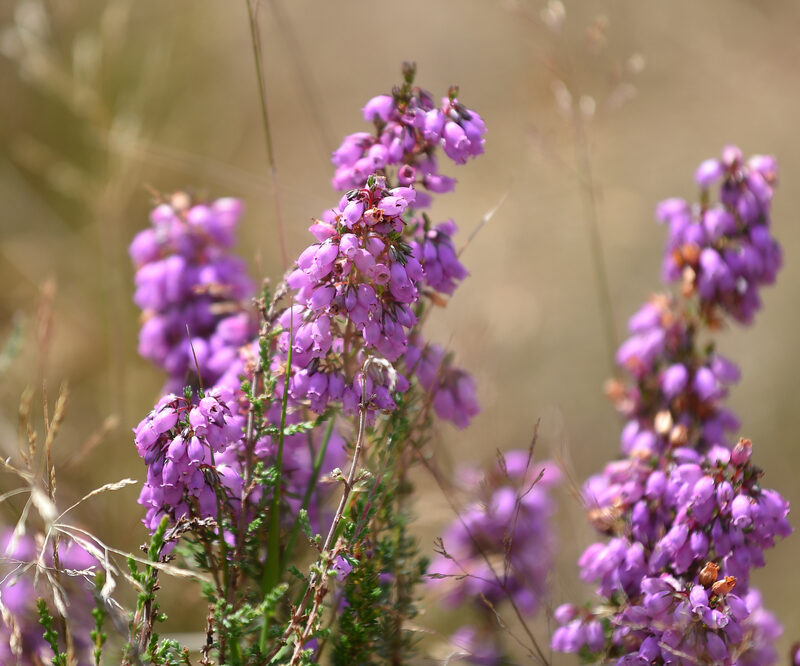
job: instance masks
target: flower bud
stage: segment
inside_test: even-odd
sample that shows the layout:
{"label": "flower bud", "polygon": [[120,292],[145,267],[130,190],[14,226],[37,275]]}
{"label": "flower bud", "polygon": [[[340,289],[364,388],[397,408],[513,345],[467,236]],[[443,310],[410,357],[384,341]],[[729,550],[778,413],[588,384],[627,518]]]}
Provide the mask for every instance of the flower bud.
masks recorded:
{"label": "flower bud", "polygon": [[731,460],[735,466],[744,466],[750,459],[752,452],[752,443],[749,439],[741,438],[735,446],[731,455]]}
{"label": "flower bud", "polygon": [[736,584],[736,578],[733,576],[726,576],[725,578],[714,583],[711,587],[712,593],[718,596],[724,596],[733,590]]}
{"label": "flower bud", "polygon": [[708,561],[700,572],[698,579],[700,584],[707,588],[715,584],[719,574],[719,566],[713,562]]}

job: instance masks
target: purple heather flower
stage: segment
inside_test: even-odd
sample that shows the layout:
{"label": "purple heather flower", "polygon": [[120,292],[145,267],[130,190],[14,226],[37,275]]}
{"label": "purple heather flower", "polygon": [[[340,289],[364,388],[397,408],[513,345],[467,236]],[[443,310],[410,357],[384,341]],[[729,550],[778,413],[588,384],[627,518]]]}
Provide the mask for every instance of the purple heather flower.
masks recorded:
{"label": "purple heather flower", "polygon": [[[455,223],[446,222],[426,231],[411,209],[429,205],[430,193],[449,192],[456,181],[440,173],[434,152],[440,146],[459,163],[482,152],[484,128],[481,118],[450,97],[438,109],[429,93],[408,85],[390,95],[374,97],[364,108],[364,117],[376,124],[376,135],[361,133],[348,136],[331,157],[337,169],[333,185],[347,192],[309,228],[316,241],[298,255],[295,268],[286,278],[295,302],[277,317],[271,369],[277,380],[274,398],[264,414],[266,423],[277,428],[282,397],[287,396],[289,425],[308,420],[309,412],[323,413],[332,405],[352,414],[364,403],[372,420],[377,410],[394,410],[396,397],[410,388],[402,366],[425,294],[433,301],[438,293],[450,294],[467,273],[454,251]],[[219,510],[231,516],[263,499],[263,488],[243,488],[243,466],[255,460],[273,462],[276,448],[271,436],[262,437],[246,452],[243,431],[249,407],[241,381],[252,381],[260,350],[253,317],[241,305],[254,291],[241,263],[229,252],[242,206],[235,199],[220,199],[208,205],[189,203],[183,195],[152,211],[152,228],[140,233],[130,247],[138,271],[136,300],[145,311],[139,349],[169,372],[168,392],[135,430],[136,448],[147,466],[147,481],[138,500],[147,507],[146,525],[153,528],[164,513],[174,521],[185,515],[215,518]],[[440,363],[428,386],[435,412],[463,427],[478,410],[473,379],[463,371]],[[284,499],[294,514],[312,483],[312,461],[319,453],[321,431],[284,437],[283,469]],[[322,474],[343,463],[345,442],[335,432],[327,445]],[[323,511],[321,491],[314,491],[308,510],[313,525]],[[173,395],[186,384],[206,387],[206,393],[190,399]],[[516,592],[527,608],[536,603],[528,590]],[[368,357],[377,359],[362,378],[362,369]]]}
{"label": "purple heather flower", "polygon": [[[407,83],[394,91],[392,95],[380,95],[369,100],[363,109],[364,120],[375,123],[376,129],[375,136],[364,132],[348,135],[333,153],[331,160],[337,168],[332,184],[337,191],[363,187],[370,174],[377,172],[387,175],[394,172],[400,185],[410,185],[436,193],[450,192],[456,183],[453,179],[440,173],[433,153],[438,147],[458,165],[483,152],[485,124],[477,113],[464,107],[455,97],[444,98],[439,107],[435,106],[432,95]],[[416,207],[423,207],[429,205],[429,197],[420,191]]]}
{"label": "purple heather flower", "polygon": [[683,392],[687,384],[689,375],[686,367],[682,364],[673,364],[664,371],[661,380],[661,388],[665,396],[669,399],[673,398]]}
{"label": "purple heather flower", "polygon": [[[194,405],[185,398],[169,394],[163,397],[152,411],[134,431],[137,450],[148,466],[147,479],[138,502],[148,508],[145,524],[153,531],[165,513],[174,521],[183,516],[193,515],[202,518],[217,516],[219,502],[235,506],[238,496],[232,489],[241,483],[227,464],[218,465],[215,456],[242,439],[244,420],[233,413],[228,406],[231,396],[214,389]],[[205,471],[211,469],[222,484],[216,484]],[[227,496],[219,497],[218,492],[227,492]]]}
{"label": "purple heather flower", "polygon": [[467,372],[452,365],[452,358],[441,346],[434,344],[421,346],[422,342],[418,337],[411,340],[404,359],[407,373],[416,376],[422,388],[427,392],[435,410],[439,417],[452,422],[459,428],[464,428],[481,411],[477,401],[475,380]]}
{"label": "purple heather flower", "polygon": [[[370,186],[343,198],[328,223],[316,222],[312,230],[329,225],[332,232],[325,231],[324,240],[311,246],[299,256],[296,269],[289,277],[289,284],[296,290],[295,305],[287,309],[277,320],[284,331],[278,338],[278,351],[287,354],[290,338],[293,350],[292,363],[294,367],[289,388],[292,399],[299,402],[307,401],[314,411],[323,412],[330,399],[341,403],[349,411],[357,411],[361,390],[360,380],[353,376],[347,377],[342,362],[343,354],[372,351],[392,362],[397,361],[408,348],[408,332],[417,322],[412,306],[419,300],[419,289],[424,278],[423,269],[414,248],[398,239],[395,234],[406,229],[402,214],[415,200],[415,191],[407,186],[386,190],[384,177],[376,176],[370,180]],[[390,384],[387,377],[371,377],[367,381],[371,404],[379,409],[391,409],[395,405],[391,393],[405,390],[406,380],[400,376]],[[343,335],[349,326],[358,337]]]}
{"label": "purple heather flower", "polygon": [[[447,554],[438,556],[431,565],[430,572],[438,576],[430,581],[430,586],[443,588],[447,605],[455,605],[470,602],[480,609],[486,609],[480,595],[497,604],[510,596],[523,614],[534,615],[547,594],[547,580],[554,553],[554,540],[550,520],[554,507],[548,492],[561,479],[558,470],[550,463],[532,464],[528,451],[510,451],[505,454],[502,462],[489,472],[480,485],[483,491],[481,500],[468,506],[446,530],[442,540]],[[462,476],[475,477],[479,472],[470,469],[462,472]]]}
{"label": "purple heather flower", "polygon": [[386,95],[381,95],[373,98],[368,102],[363,109],[364,119],[368,122],[372,122],[377,119],[386,122],[394,109],[395,103],[393,97]]}
{"label": "purple heather flower", "polygon": [[724,167],[721,161],[717,159],[708,159],[701,163],[696,172],[695,179],[698,185],[703,188],[707,188],[722,178],[724,171]]}
{"label": "purple heather flower", "polygon": [[458,283],[468,276],[468,272],[459,260],[452,239],[458,227],[451,220],[441,223],[430,229],[426,229],[425,220],[415,220],[414,239],[411,244],[417,256],[421,257],[425,281],[432,289],[446,295],[452,295]]}

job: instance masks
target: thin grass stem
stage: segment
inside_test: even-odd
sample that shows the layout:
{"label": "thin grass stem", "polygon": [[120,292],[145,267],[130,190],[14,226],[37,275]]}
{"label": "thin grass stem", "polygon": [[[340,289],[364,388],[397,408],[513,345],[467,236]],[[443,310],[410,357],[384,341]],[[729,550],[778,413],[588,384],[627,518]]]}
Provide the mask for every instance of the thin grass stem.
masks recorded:
{"label": "thin grass stem", "polygon": [[265,144],[272,185],[273,199],[276,215],[282,266],[285,271],[289,264],[284,225],[279,193],[278,173],[274,154],[272,137],[268,109],[268,104],[262,62],[262,51],[257,17],[258,5],[247,0],[247,6],[253,53],[258,84],[259,98],[265,138]]}

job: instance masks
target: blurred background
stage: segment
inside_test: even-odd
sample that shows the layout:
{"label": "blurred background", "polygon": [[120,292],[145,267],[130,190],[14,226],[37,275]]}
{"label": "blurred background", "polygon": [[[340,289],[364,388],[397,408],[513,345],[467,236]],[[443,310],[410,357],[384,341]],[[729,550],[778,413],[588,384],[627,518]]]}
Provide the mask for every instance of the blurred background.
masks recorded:
{"label": "blurred background", "polygon": [[[538,458],[564,457],[578,484],[617,454],[620,422],[602,392],[603,381],[610,375],[609,328],[622,337],[628,316],[658,287],[664,231],[653,222],[654,205],[667,196],[695,197],[695,165],[733,141],[747,153],[773,153],[779,158],[781,183],[774,204],[774,230],[785,250],[785,267],[751,329],[724,331],[720,349],[740,364],[744,377],[730,399],[766,473],[765,482],[800,507],[798,428],[800,236],[792,211],[800,208],[800,144],[797,140],[800,7],[794,0],[605,1],[408,0],[402,4],[361,1],[262,0],[259,16],[267,90],[290,257],[306,246],[309,220],[339,199],[330,187],[329,155],[344,134],[366,129],[359,110],[366,100],[399,82],[402,60],[417,61],[417,83],[440,97],[451,83],[461,85],[461,101],[480,112],[489,128],[484,157],[448,172],[459,180],[455,195],[438,198],[433,219],[455,218],[462,244],[487,213],[502,203],[462,256],[472,275],[447,306],[430,319],[428,337],[454,349],[460,362],[476,375],[483,412],[465,432],[442,426],[441,443],[453,460],[489,462],[497,449],[525,448],[539,419]],[[20,342],[20,356],[11,364],[0,358],[0,436],[3,456],[13,454],[19,394],[45,377],[52,398],[63,381],[71,386],[67,417],[56,447],[60,504],[64,507],[98,485],[127,476],[144,478],[130,432],[157,399],[163,376],[136,355],[138,322],[126,245],[147,222],[151,188],[164,192],[187,188],[203,196],[239,196],[248,204],[239,246],[256,276],[278,278],[282,272],[245,1],[226,0],[2,0],[0,15],[0,336]],[[800,609],[792,592],[800,590],[799,545],[796,537],[778,545],[754,580],[786,627],[781,653],[800,635]],[[553,603],[590,598],[590,590],[577,579],[576,559],[594,536],[566,482],[561,490],[558,520],[561,550],[552,586]],[[74,516],[119,549],[133,550],[146,539],[135,486],[83,505]],[[418,531],[425,550],[453,515],[421,474]],[[194,589],[166,583],[171,631],[188,630],[205,615]],[[589,237],[595,217],[606,262],[611,311],[602,305]],[[36,313],[43,298],[53,300],[51,344],[45,361],[37,349]],[[465,618],[431,608],[418,623],[446,633]],[[548,628],[542,619],[535,632],[546,643]],[[3,523],[16,518],[4,507]]]}

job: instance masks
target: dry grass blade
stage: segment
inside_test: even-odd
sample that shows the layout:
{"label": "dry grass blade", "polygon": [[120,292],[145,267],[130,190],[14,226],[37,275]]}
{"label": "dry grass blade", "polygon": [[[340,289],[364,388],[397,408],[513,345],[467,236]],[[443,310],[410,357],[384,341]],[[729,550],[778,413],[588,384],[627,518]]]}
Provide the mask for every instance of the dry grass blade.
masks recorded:
{"label": "dry grass blade", "polygon": [[[33,388],[27,387],[23,392],[21,396],[18,412],[18,448],[26,465],[29,470],[36,451],[36,433],[31,424],[31,412],[34,393]],[[27,454],[25,451],[24,443],[27,443]]]}
{"label": "dry grass blade", "polygon": [[66,405],[69,393],[68,387],[67,383],[63,383],[60,388],[58,397],[56,403],[52,421],[48,425],[45,443],[45,449],[48,461],[48,466],[52,468],[51,461],[51,449],[57,435],[66,413]]}
{"label": "dry grass blade", "polygon": [[106,484],[89,492],[56,517],[56,521],[60,521],[65,515],[85,501],[100,494],[107,492],[115,491],[139,483],[136,479],[126,478],[116,482]]}
{"label": "dry grass blade", "polygon": [[28,484],[32,483],[34,477],[31,473],[24,470],[21,470],[11,464],[9,457],[5,459],[0,459],[0,468],[20,478]]}
{"label": "dry grass blade", "polygon": [[8,491],[0,496],[0,503],[2,503],[8,499],[14,496],[25,493],[30,492],[30,487],[23,487]]}
{"label": "dry grass blade", "polygon": [[[91,537],[103,549],[116,555],[131,559],[140,564],[149,566],[160,571],[177,578],[194,580],[199,582],[212,583],[214,582],[211,576],[205,575],[165,563],[151,561],[143,557],[109,546],[93,535],[83,530],[72,525],[59,523],[52,526],[66,536],[67,535],[74,539],[78,544],[83,546],[87,541],[82,537],[75,536],[75,532]],[[138,587],[138,583],[127,577],[134,585]],[[96,548],[99,546],[92,546]]]}
{"label": "dry grass blade", "polygon": [[61,513],[56,515],[56,506],[49,498],[44,498],[42,493],[35,488],[32,491],[32,500],[47,526],[47,530],[42,544],[37,562],[37,573],[36,578],[38,578],[38,569],[44,567],[44,559],[47,546],[55,529],[56,535],[60,534],[60,530],[56,529],[59,525],[59,521],[68,513],[88,499],[106,492],[118,490],[136,483],[134,479],[124,479],[118,482],[106,484],[90,492]]}
{"label": "dry grass blade", "polygon": [[504,204],[510,194],[510,190],[505,192],[496,205],[484,214],[480,221],[473,230],[460,250],[458,251],[457,255],[459,258],[469,246],[480,231],[494,216]]}
{"label": "dry grass blade", "polygon": [[71,456],[69,460],[66,464],[62,465],[62,469],[68,469],[73,467],[84,461],[92,451],[97,448],[110,433],[117,429],[119,425],[119,417],[115,415],[109,415],[103,422],[99,429],[90,436],[75,455]]}

